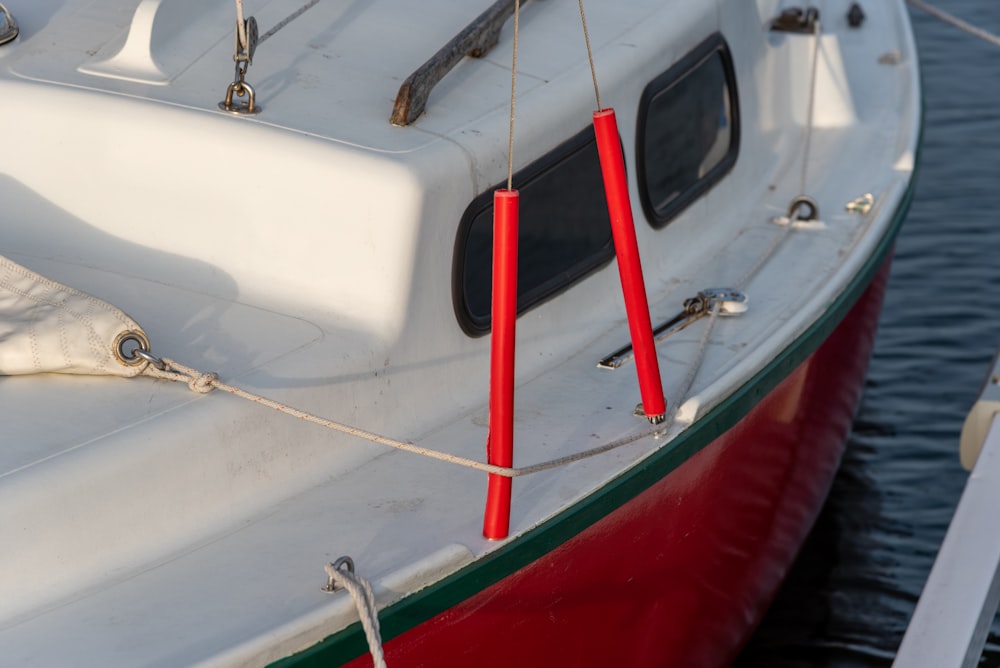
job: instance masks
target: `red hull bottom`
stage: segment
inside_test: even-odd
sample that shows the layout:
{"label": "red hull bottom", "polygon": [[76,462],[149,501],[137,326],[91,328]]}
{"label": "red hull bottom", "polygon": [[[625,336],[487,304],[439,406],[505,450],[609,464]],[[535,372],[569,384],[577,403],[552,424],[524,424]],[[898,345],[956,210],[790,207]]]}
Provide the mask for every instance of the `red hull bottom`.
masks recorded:
{"label": "red hull bottom", "polygon": [[[889,267],[887,260],[871,285],[829,338],[734,426],[662,480],[541,558],[439,615],[389,641],[384,648],[389,666],[503,666],[522,665],[625,666],[725,666],[733,661],[771,601],[820,510],[837,469],[864,381]],[[371,665],[369,657],[361,657],[352,666]]]}

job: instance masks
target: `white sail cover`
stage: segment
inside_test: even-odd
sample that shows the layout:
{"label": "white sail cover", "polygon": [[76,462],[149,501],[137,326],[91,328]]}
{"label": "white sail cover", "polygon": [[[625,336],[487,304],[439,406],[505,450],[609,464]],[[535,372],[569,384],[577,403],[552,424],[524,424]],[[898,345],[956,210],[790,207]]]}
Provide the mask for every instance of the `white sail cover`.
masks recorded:
{"label": "white sail cover", "polygon": [[112,375],[131,377],[140,373],[148,364],[134,352],[136,348],[148,348],[148,340],[137,323],[117,308],[92,296],[50,280],[0,255],[0,376],[51,372],[60,373]]}

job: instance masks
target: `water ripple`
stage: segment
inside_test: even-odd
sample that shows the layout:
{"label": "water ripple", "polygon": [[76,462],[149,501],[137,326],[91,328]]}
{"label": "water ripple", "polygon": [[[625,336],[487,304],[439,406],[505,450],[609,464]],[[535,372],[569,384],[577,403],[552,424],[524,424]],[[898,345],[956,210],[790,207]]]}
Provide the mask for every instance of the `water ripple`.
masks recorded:
{"label": "water ripple", "polygon": [[[924,144],[914,203],[899,239],[869,376],[845,457],[827,503],[796,564],[763,623],[737,664],[741,668],[768,666],[819,666],[861,668],[890,665],[968,476],[958,464],[958,436],[967,411],[977,396],[1000,334],[1000,52],[922,14],[912,14],[920,54],[926,107]],[[1000,32],[1000,4],[992,0],[951,0],[946,9],[993,32]],[[1000,625],[995,623],[981,665],[1000,666]]]}

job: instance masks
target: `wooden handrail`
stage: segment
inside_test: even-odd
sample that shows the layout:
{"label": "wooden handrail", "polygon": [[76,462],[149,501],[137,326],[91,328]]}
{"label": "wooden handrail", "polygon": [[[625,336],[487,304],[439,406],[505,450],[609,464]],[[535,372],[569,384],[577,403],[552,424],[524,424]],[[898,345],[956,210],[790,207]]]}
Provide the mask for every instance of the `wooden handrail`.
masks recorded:
{"label": "wooden handrail", "polygon": [[480,58],[496,45],[503,25],[513,13],[516,0],[498,0],[474,20],[406,79],[399,89],[390,119],[392,125],[403,127],[412,123],[424,112],[429,95],[434,86],[466,56]]}

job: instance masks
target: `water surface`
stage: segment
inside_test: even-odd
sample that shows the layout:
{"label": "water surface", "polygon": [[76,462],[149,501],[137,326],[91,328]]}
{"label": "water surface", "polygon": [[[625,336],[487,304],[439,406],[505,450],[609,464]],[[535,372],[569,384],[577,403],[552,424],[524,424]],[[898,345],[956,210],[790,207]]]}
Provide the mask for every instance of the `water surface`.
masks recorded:
{"label": "water surface", "polygon": [[[764,622],[738,662],[739,668],[786,666],[873,667],[891,664],[967,478],[958,461],[958,439],[962,423],[977,395],[1000,337],[1000,48],[971,37],[915,9],[911,11],[920,56],[925,100],[924,140],[914,202],[899,239],[870,372],[842,466],[827,503],[794,568]],[[940,7],[992,33],[1000,33],[1000,3],[996,0],[935,0]],[[995,622],[981,665],[1000,666],[1000,624]]]}

